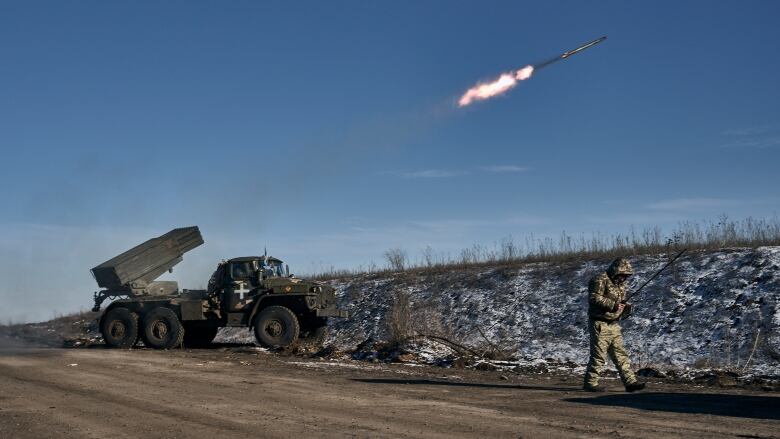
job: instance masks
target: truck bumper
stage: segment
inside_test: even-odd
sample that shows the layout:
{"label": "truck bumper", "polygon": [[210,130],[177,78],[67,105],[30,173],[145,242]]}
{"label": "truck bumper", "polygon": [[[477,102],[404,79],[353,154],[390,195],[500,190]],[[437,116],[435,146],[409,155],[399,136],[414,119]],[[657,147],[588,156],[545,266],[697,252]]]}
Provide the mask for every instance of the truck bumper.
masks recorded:
{"label": "truck bumper", "polygon": [[344,310],[341,310],[333,308],[328,308],[324,309],[316,309],[316,317],[331,317],[348,318],[348,312]]}

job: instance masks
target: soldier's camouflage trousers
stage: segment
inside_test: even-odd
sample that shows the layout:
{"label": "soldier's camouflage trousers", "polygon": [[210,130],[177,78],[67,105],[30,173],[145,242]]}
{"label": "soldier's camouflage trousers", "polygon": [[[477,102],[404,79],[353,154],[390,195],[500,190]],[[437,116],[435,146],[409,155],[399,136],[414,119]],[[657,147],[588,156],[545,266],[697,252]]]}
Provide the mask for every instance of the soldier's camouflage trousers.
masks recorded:
{"label": "soldier's camouflage trousers", "polygon": [[585,377],[585,383],[592,386],[597,386],[599,381],[599,375],[604,367],[607,356],[611,358],[617,369],[624,385],[636,382],[636,378],[630,367],[630,363],[629,356],[623,345],[623,339],[620,325],[616,322],[609,323],[590,319],[589,323],[590,341],[590,357]]}

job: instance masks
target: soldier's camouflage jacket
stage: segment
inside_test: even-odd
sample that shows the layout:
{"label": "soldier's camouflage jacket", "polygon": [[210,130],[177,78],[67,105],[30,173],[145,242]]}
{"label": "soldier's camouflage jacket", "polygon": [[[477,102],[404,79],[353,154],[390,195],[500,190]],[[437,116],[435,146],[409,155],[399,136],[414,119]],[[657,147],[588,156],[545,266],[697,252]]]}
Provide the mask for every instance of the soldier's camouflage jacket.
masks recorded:
{"label": "soldier's camouflage jacket", "polygon": [[612,321],[617,320],[621,314],[617,312],[619,303],[625,299],[626,293],[626,284],[619,286],[610,279],[619,274],[632,275],[633,271],[629,262],[624,259],[616,259],[609,267],[606,272],[600,273],[589,281],[589,318],[596,320],[601,320]]}

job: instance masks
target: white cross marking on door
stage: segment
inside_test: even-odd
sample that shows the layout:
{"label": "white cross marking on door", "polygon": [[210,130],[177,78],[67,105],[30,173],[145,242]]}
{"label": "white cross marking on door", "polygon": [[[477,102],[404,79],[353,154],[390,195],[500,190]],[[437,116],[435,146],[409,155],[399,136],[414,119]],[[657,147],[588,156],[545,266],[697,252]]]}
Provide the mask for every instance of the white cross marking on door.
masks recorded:
{"label": "white cross marking on door", "polygon": [[244,302],[244,294],[249,292],[252,290],[246,289],[245,288],[245,282],[237,282],[238,286],[238,289],[234,289],[234,293],[239,294],[240,298],[240,301]]}

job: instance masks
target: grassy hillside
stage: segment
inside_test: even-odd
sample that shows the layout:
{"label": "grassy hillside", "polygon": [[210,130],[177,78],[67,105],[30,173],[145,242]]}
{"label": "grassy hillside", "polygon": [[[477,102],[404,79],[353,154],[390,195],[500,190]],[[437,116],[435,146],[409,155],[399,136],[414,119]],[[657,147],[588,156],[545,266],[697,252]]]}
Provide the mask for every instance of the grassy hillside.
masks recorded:
{"label": "grassy hillside", "polygon": [[[330,341],[344,349],[354,348],[367,340],[398,340],[414,334],[434,334],[477,349],[501,352],[510,357],[532,359],[551,359],[583,363],[587,357],[587,283],[592,276],[606,268],[611,259],[595,258],[576,261],[535,262],[469,266],[356,275],[330,281],[338,288],[341,306],[350,311],[350,320],[335,320]],[[635,301],[636,313],[624,322],[625,338],[635,362],[645,365],[672,365],[676,367],[718,367],[780,373],[780,293],[780,246],[693,251],[686,255],[650,284]],[[636,270],[635,286],[667,262],[670,254],[629,256]]]}

